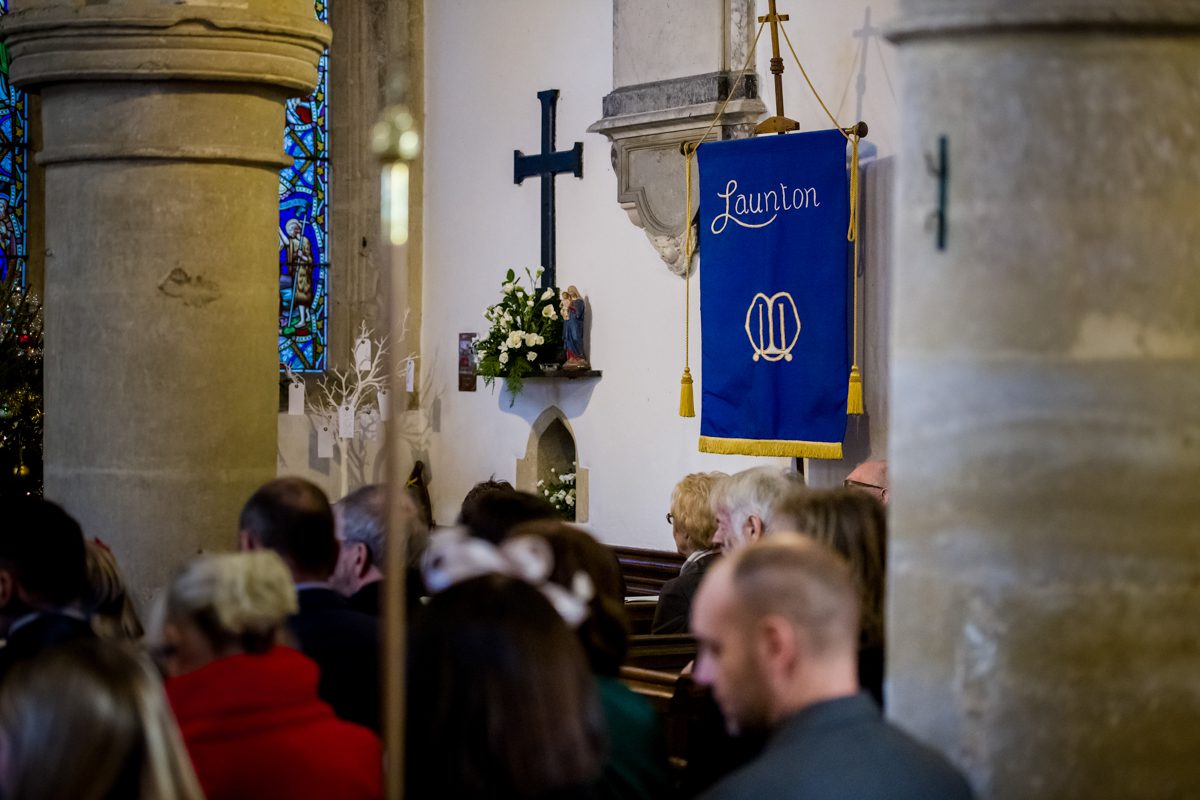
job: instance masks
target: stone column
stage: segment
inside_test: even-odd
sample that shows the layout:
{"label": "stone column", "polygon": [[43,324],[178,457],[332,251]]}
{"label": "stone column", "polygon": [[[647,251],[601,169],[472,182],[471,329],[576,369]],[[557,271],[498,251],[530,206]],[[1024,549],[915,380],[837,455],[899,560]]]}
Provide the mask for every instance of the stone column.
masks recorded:
{"label": "stone column", "polygon": [[[1165,0],[962,0],[903,0],[892,38],[900,46],[902,135],[897,191],[891,433],[892,517],[888,713],[964,765],[984,798],[1168,798],[1200,795],[1200,641],[1195,620],[1200,597],[1200,234],[1200,4]],[[938,184],[925,165],[941,134],[949,140],[947,239],[939,251],[927,219],[937,206]]]}
{"label": "stone column", "polygon": [[229,549],[235,542],[238,508],[258,485],[274,476],[276,459],[278,268],[278,171],[284,164],[282,144],[285,98],[311,91],[329,29],[314,20],[312,0],[193,1],[169,4],[140,0],[84,4],[59,0],[14,0],[2,28],[12,55],[11,79],[21,88],[41,93],[43,146],[37,157],[46,170],[45,453],[46,493],[78,516],[88,536],[99,536],[113,547],[139,597],[159,589],[176,565],[199,550]]}

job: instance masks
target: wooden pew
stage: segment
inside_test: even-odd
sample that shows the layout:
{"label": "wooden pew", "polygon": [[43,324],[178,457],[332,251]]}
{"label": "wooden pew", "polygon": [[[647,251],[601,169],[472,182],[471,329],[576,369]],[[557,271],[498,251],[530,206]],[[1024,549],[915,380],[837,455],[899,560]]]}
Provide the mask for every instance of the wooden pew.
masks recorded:
{"label": "wooden pew", "polygon": [[656,606],[656,599],[664,583],[678,575],[684,559],[680,554],[673,552],[614,546],[612,549],[618,560],[626,588],[627,601],[625,605],[632,635],[649,634]]}
{"label": "wooden pew", "polygon": [[618,546],[613,546],[612,549],[618,559],[626,585],[626,594],[630,596],[657,596],[665,582],[678,576],[685,559],[680,553],[657,550],[651,550]]}
{"label": "wooden pew", "polygon": [[650,635],[653,619],[657,606],[657,597],[651,596],[635,596],[626,598],[625,609],[630,628],[630,635]]}
{"label": "wooden pew", "polygon": [[625,665],[620,672],[620,677],[627,686],[647,699],[659,715],[667,738],[668,754],[674,766],[680,770],[685,764],[691,720],[696,716],[690,679],[681,675],[683,668],[695,658],[696,642],[692,636],[684,634],[631,636]]}
{"label": "wooden pew", "polygon": [[632,635],[629,640],[629,648],[625,663],[627,666],[651,670],[678,673],[695,658],[697,648],[695,640],[690,634],[668,634],[664,635]]}

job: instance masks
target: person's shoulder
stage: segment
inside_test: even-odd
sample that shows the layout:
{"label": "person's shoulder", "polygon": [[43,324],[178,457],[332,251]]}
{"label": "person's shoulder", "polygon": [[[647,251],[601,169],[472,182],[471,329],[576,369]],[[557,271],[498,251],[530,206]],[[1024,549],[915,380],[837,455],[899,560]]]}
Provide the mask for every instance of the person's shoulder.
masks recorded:
{"label": "person's shoulder", "polygon": [[67,614],[49,613],[42,615],[22,626],[11,634],[5,646],[0,651],[0,665],[4,670],[18,662],[34,658],[44,651],[75,642],[97,638],[88,621]]}
{"label": "person's shoulder", "polygon": [[348,603],[351,610],[377,618],[381,612],[381,593],[382,581],[375,581],[364,586],[348,598]]}
{"label": "person's shoulder", "polygon": [[379,638],[379,618],[353,609],[346,598],[330,589],[306,589],[299,592],[299,611],[289,619],[289,625],[301,641],[302,650],[309,650],[306,641],[317,638],[344,642],[348,640],[368,642],[377,642]]}
{"label": "person's shoulder", "polygon": [[348,599],[343,595],[331,588],[320,586],[309,586],[298,590],[297,597],[300,615],[312,614],[331,611],[345,610],[351,608]]}
{"label": "person's shoulder", "polygon": [[770,798],[778,800],[804,796],[803,788],[796,783],[791,755],[780,751],[772,752],[768,750],[754,760],[731,773],[719,781],[701,796],[700,800],[742,800],[746,798]]}
{"label": "person's shoulder", "polygon": [[974,794],[964,776],[940,753],[921,742],[898,726],[882,719],[879,726],[879,743],[878,756],[872,759],[883,773],[894,775],[897,781],[895,797],[900,798],[936,797],[945,800],[971,800]]}

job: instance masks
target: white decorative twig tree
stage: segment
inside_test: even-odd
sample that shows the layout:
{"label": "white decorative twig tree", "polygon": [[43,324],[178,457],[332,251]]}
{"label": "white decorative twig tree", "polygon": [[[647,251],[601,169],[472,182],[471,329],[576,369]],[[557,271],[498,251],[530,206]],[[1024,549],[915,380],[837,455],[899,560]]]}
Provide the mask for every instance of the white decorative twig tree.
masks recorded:
{"label": "white decorative twig tree", "polygon": [[352,367],[348,369],[331,369],[317,382],[315,395],[308,403],[308,411],[320,437],[324,428],[332,438],[332,444],[337,450],[340,462],[340,496],[345,496],[349,490],[349,463],[353,446],[356,440],[379,438],[380,424],[390,417],[389,375],[387,369],[388,341],[386,335],[375,339],[364,321],[352,349]]}

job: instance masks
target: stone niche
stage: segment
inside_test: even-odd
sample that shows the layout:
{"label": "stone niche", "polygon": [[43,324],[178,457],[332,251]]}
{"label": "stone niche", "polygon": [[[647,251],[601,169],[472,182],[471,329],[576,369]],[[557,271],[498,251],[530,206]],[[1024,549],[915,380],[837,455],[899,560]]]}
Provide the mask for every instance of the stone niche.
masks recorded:
{"label": "stone niche", "polygon": [[539,480],[549,481],[553,474],[551,469],[560,474],[574,470],[576,475],[576,490],[575,523],[588,522],[588,470],[576,465],[580,460],[573,431],[565,414],[556,407],[549,407],[533,423],[528,442],[525,457],[516,460],[516,488],[538,494],[542,492],[536,487]]}

